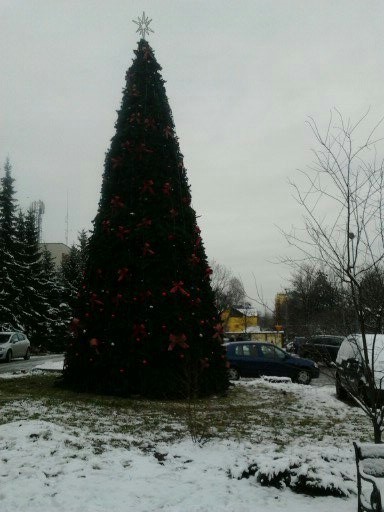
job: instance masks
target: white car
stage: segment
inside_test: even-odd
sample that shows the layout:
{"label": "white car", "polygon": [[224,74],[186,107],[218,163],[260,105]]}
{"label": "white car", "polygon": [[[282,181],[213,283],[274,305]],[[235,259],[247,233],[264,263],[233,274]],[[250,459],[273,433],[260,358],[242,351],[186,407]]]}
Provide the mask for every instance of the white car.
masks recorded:
{"label": "white car", "polygon": [[[348,394],[347,390],[351,390],[355,396],[367,396],[368,390],[368,386],[366,376],[366,367],[364,355],[362,335],[360,333],[346,337],[341,345],[336,358],[336,395],[340,398],[346,398]],[[366,346],[369,360],[368,371],[374,371],[374,376],[375,386],[379,394],[384,396],[384,334],[366,334]]]}
{"label": "white car", "polygon": [[19,332],[0,332],[0,361],[10,362],[13,358],[22,357],[26,360],[30,358],[30,342],[27,337],[23,333]]}

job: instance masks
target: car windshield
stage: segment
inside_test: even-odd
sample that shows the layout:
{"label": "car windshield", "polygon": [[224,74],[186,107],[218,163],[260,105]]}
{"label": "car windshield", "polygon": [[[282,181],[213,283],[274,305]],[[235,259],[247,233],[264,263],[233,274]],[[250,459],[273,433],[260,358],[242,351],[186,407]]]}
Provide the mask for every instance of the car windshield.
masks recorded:
{"label": "car windshield", "polygon": [[2,333],[0,333],[0,344],[2,343],[6,343],[9,339],[10,338],[10,334]]}

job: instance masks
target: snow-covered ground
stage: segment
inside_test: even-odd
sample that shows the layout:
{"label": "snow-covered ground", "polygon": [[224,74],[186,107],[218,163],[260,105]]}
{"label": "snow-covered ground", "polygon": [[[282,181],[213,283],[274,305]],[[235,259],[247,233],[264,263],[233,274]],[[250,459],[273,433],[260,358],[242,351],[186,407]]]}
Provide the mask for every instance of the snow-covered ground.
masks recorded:
{"label": "snow-covered ground", "polygon": [[[247,511],[323,512],[330,509],[346,512],[357,508],[354,460],[351,443],[354,438],[367,439],[370,433],[369,425],[359,410],[335,399],[333,386],[316,387],[248,380],[239,382],[232,391],[233,399],[220,405],[219,413],[225,418],[234,412],[228,408],[238,407],[238,415],[248,403],[262,404],[262,408],[255,408],[249,421],[250,434],[241,430],[241,423],[228,427],[226,431],[201,438],[201,443],[193,442],[182,417],[168,411],[166,403],[132,402],[129,408],[92,404],[82,401],[77,404],[62,401],[25,399],[4,401],[0,429],[0,512],[81,512],[159,512],[222,512]],[[257,479],[258,472],[271,475],[292,467],[295,479],[310,475],[325,487],[340,489],[347,497],[310,496],[293,492],[290,488],[263,487]],[[256,474],[246,478],[238,479],[253,464],[257,465]]]}

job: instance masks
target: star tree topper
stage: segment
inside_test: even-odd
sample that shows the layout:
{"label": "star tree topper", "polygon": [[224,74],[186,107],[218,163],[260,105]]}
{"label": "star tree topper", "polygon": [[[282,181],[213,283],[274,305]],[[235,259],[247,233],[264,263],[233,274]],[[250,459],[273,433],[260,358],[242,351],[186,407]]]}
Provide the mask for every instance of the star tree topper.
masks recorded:
{"label": "star tree topper", "polygon": [[152,21],[152,19],[150,19],[146,16],[144,11],[143,10],[142,18],[138,17],[138,20],[132,20],[134,23],[138,25],[138,29],[135,31],[139,33],[143,39],[145,39],[145,35],[151,33],[149,32],[154,32],[149,26],[149,25]]}

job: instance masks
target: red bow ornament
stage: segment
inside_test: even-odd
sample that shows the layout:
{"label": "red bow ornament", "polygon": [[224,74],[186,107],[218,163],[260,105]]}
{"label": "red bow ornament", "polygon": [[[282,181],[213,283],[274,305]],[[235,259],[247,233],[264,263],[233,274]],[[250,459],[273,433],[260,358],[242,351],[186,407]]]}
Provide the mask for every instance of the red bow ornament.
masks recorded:
{"label": "red bow ornament", "polygon": [[132,97],[133,96],[140,96],[140,94],[135,84],[133,84],[131,90]]}
{"label": "red bow ornament", "polygon": [[128,277],[129,277],[129,269],[125,267],[120,269],[119,269],[117,273],[118,273],[118,282],[122,282],[123,281]]}
{"label": "red bow ornament", "polygon": [[215,331],[216,331],[214,335],[212,337],[215,339],[219,339],[217,340],[222,341],[222,336],[224,332],[223,327],[221,323],[217,323],[214,327]]}
{"label": "red bow ornament", "polygon": [[152,55],[150,49],[147,47],[145,46],[142,48],[144,59],[149,60],[151,59]]}
{"label": "red bow ornament", "polygon": [[116,210],[125,207],[125,205],[120,196],[116,195],[111,199],[111,206],[113,210]]}
{"label": "red bow ornament", "polygon": [[147,192],[151,194],[152,195],[156,194],[155,193],[153,188],[154,182],[153,180],[148,180],[144,182],[140,192],[142,193],[142,194]]}
{"label": "red bow ornament", "polygon": [[183,349],[187,349],[190,347],[189,346],[186,342],[187,338],[185,334],[183,333],[181,334],[170,334],[169,339],[170,343],[168,347],[168,351],[172,351],[176,346],[178,346]]}
{"label": "red bow ornament", "polygon": [[162,188],[163,194],[169,196],[171,194],[172,188],[170,183],[169,182],[165,182]]}
{"label": "red bow ornament", "polygon": [[110,232],[110,221],[108,220],[104,220],[102,223],[102,225],[103,231],[109,234]]}
{"label": "red bow ornament", "polygon": [[166,126],[164,129],[164,134],[167,140],[168,139],[173,137],[173,131],[171,127],[170,126]]}
{"label": "red bow ornament", "polygon": [[114,297],[112,298],[112,302],[117,306],[119,306],[120,303],[123,298],[123,295],[119,293],[120,294],[118,294]]}
{"label": "red bow ornament", "polygon": [[207,358],[204,358],[200,359],[201,370],[202,369],[204,369],[209,368],[210,364],[209,363],[209,359]]}
{"label": "red bow ornament", "polygon": [[152,225],[152,220],[147,218],[143,218],[141,222],[138,225],[137,223],[137,227],[148,227]]}
{"label": "red bow ornament", "polygon": [[133,144],[128,140],[126,141],[121,145],[123,149],[124,149],[129,152],[132,152],[133,150]]}
{"label": "red bow ornament", "polygon": [[196,264],[200,263],[200,259],[196,254],[192,254],[192,255],[190,259],[190,260],[193,265],[198,265]]}
{"label": "red bow ornament", "polygon": [[137,340],[135,341],[139,341],[143,338],[147,336],[147,334],[146,327],[144,323],[140,323],[142,324],[134,324],[133,329],[133,337]]}
{"label": "red bow ornament", "polygon": [[144,121],[145,127],[148,128],[155,129],[156,127],[156,123],[154,118],[152,117],[148,118],[147,117]]}
{"label": "red bow ornament", "polygon": [[90,303],[93,308],[99,306],[103,306],[104,304],[98,297],[96,293],[92,293],[90,299]]}
{"label": "red bow ornament", "polygon": [[212,268],[208,267],[205,270],[205,276],[208,277],[213,273],[213,272]]}
{"label": "red bow ornament", "polygon": [[76,335],[81,327],[81,323],[80,319],[75,317],[76,318],[73,318],[70,324],[70,330]]}
{"label": "red bow ornament", "polygon": [[132,79],[135,75],[135,73],[129,70],[126,72],[125,79],[127,81],[128,81]]}
{"label": "red bow ornament", "polygon": [[126,237],[131,231],[129,228],[125,228],[124,226],[118,226],[118,229],[116,235],[119,239],[124,240]]}
{"label": "red bow ornament", "polygon": [[122,168],[123,162],[123,157],[121,156],[119,156],[115,158],[111,158],[112,165],[112,169],[118,169]]}
{"label": "red bow ornament", "polygon": [[173,282],[173,286],[170,291],[170,293],[176,293],[178,292],[182,294],[183,295],[187,296],[191,295],[183,288],[184,282],[182,281],[178,281],[180,282]]}
{"label": "red bow ornament", "polygon": [[147,241],[144,245],[143,250],[143,256],[150,255],[154,255],[155,253],[151,248],[150,244]]}
{"label": "red bow ornament", "polygon": [[153,151],[146,147],[145,143],[141,143],[136,149],[138,155],[140,160],[142,159],[143,155],[143,154],[148,153],[153,153]]}
{"label": "red bow ornament", "polygon": [[130,123],[137,122],[137,124],[141,124],[142,119],[141,118],[141,113],[139,112],[137,113],[132,113],[129,119],[129,121]]}

